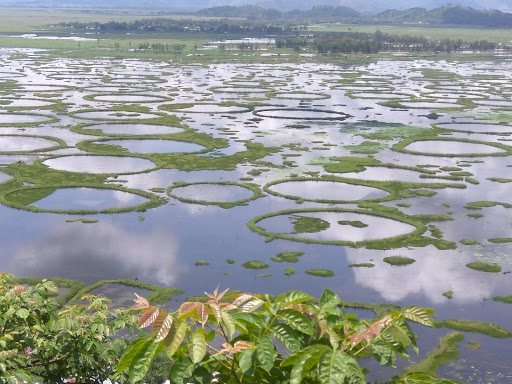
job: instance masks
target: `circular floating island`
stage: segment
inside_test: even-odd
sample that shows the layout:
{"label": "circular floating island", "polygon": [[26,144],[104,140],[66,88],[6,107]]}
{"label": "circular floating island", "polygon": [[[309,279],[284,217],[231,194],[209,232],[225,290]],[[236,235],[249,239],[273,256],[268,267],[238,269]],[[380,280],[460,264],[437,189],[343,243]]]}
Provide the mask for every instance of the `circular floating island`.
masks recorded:
{"label": "circular floating island", "polygon": [[244,106],[238,105],[224,106],[216,104],[180,104],[176,105],[170,104],[163,104],[159,106],[159,110],[160,109],[171,112],[198,113],[217,114],[242,113],[250,112],[250,108]]}
{"label": "circular floating island", "polygon": [[47,115],[37,114],[7,113],[0,113],[0,126],[13,125],[29,125],[36,124],[51,123],[57,121],[57,117]]}
{"label": "circular floating island", "polygon": [[261,190],[250,184],[241,184],[234,182],[200,182],[196,183],[178,183],[168,188],[167,193],[169,196],[183,202],[206,205],[217,205],[224,208],[228,208],[239,205],[244,205],[248,202],[262,196]]}
{"label": "circular floating island", "polygon": [[[162,135],[178,133],[185,130],[181,128],[163,125],[135,124],[113,123],[111,124],[94,124],[81,127],[81,131],[88,130],[94,131],[99,130],[106,135]],[[93,132],[89,132],[92,134],[97,134]]]}
{"label": "circular floating island", "polygon": [[18,92],[61,92],[66,91],[70,89],[69,87],[63,86],[39,84],[25,84],[23,85],[19,85],[23,88],[18,89],[14,89],[13,91]]}
{"label": "circular floating island", "polygon": [[512,147],[498,143],[490,142],[485,142],[467,139],[447,138],[431,138],[422,140],[405,140],[394,145],[392,149],[398,152],[419,155],[447,157],[469,157],[492,156],[508,156],[512,154]]}
{"label": "circular floating island", "polygon": [[280,99],[299,100],[316,100],[327,99],[331,97],[329,94],[318,93],[296,92],[292,92],[288,93],[284,92],[280,92],[272,95],[272,98]]}
{"label": "circular floating island", "polygon": [[265,93],[273,91],[273,90],[269,88],[257,87],[213,87],[215,88],[210,88],[210,91],[220,93]]}
{"label": "circular floating island", "polygon": [[43,212],[66,213],[72,214],[75,213],[84,214],[108,212],[125,212],[149,208],[148,204],[152,199],[156,201],[156,197],[150,193],[139,191],[126,191],[113,188],[67,187],[56,188],[46,187],[41,188],[35,187],[26,187],[8,193],[3,199],[6,204],[18,208],[32,211]]}
{"label": "circular floating island", "polygon": [[26,109],[35,108],[46,107],[55,104],[55,102],[40,99],[28,98],[4,98],[0,100],[2,102],[7,102],[1,105],[5,108],[22,108]]}
{"label": "circular floating island", "polygon": [[90,141],[87,143],[98,144],[123,147],[122,148],[131,153],[140,153],[144,154],[155,153],[189,153],[200,152],[206,149],[204,146],[194,143],[189,142],[165,139],[144,139],[107,139],[94,141]]}
{"label": "circular floating island", "polygon": [[103,174],[123,174],[138,173],[148,171],[157,167],[154,163],[146,159],[128,156],[110,156],[88,155],[71,155],[67,156],[62,156],[49,159],[41,163],[53,169],[71,172]]}
{"label": "circular floating island", "polygon": [[260,117],[284,119],[301,120],[344,120],[352,116],[345,113],[327,110],[317,109],[309,109],[287,108],[274,108],[272,109],[262,109],[254,111],[253,114]]}
{"label": "circular floating island", "polygon": [[313,180],[290,180],[278,181],[267,184],[264,188],[265,191],[273,195],[299,200],[333,203],[338,202],[351,202],[361,200],[377,200],[389,196],[389,192],[378,188],[338,181],[330,181],[319,179]]}
{"label": "circular floating island", "polygon": [[290,210],[267,214],[257,217],[247,224],[254,231],[271,239],[276,238],[309,243],[328,244],[332,245],[365,246],[378,242],[405,239],[410,236],[420,236],[426,231],[426,227],[422,224],[403,217],[399,219],[386,214],[357,210],[337,208],[330,209],[316,209]]}
{"label": "circular floating island", "polygon": [[116,103],[153,103],[169,101],[170,99],[166,97],[153,95],[137,94],[122,93],[118,94],[103,94],[86,96],[83,98],[90,99],[93,101],[105,102]]}
{"label": "circular floating island", "polygon": [[436,124],[437,127],[457,131],[486,134],[507,134],[512,133],[512,126],[508,125],[495,124],[489,123],[476,123],[448,123]]}
{"label": "circular floating island", "polygon": [[148,89],[144,87],[129,86],[125,87],[117,85],[115,86],[111,86],[105,85],[103,86],[99,85],[97,86],[93,86],[85,88],[84,90],[91,92],[114,93],[132,93],[148,91]]}
{"label": "circular floating island", "polygon": [[65,144],[56,140],[48,138],[35,136],[9,135],[0,135],[0,153],[31,152],[39,151],[40,152],[53,150],[65,147]]}
{"label": "circular floating island", "polygon": [[89,111],[76,112],[69,115],[75,118],[81,119],[96,120],[141,120],[152,119],[162,117],[156,114],[150,113],[141,113],[129,111],[125,111],[121,110],[120,111],[112,110],[93,110]]}

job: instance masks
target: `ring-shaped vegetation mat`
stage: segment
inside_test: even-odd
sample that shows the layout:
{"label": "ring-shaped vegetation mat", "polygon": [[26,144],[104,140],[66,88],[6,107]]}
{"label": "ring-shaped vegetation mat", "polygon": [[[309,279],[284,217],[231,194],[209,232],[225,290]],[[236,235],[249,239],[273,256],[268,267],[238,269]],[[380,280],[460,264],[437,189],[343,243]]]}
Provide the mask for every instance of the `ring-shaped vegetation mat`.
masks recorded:
{"label": "ring-shaped vegetation mat", "polygon": [[222,86],[218,86],[220,87],[215,87],[209,88],[210,91],[216,93],[240,93],[244,94],[251,93],[266,93],[271,92],[274,90],[272,88],[260,87],[247,86],[245,87],[229,86],[231,87]]}
{"label": "ring-shaped vegetation mat", "polygon": [[183,128],[165,125],[155,124],[141,124],[119,123],[109,123],[107,124],[96,124],[75,126],[70,129],[71,131],[86,134],[104,136],[104,135],[111,136],[127,136],[125,135],[136,136],[163,135],[182,133],[185,129]]}
{"label": "ring-shaped vegetation mat", "polygon": [[[392,248],[406,245],[408,241],[415,243],[427,230],[425,225],[401,214],[379,212],[356,209],[332,208],[314,209],[286,210],[262,215],[255,218],[248,223],[249,228],[255,232],[266,237],[268,242],[274,239],[281,239],[299,242],[356,247],[385,248]],[[358,221],[364,224],[355,226],[347,225],[345,223]],[[259,226],[263,221],[271,221],[266,228]]]}
{"label": "ring-shaped vegetation mat", "polygon": [[352,116],[342,112],[338,112],[330,110],[316,109],[283,108],[270,108],[268,109],[260,109],[252,112],[253,114],[259,117],[283,119],[298,120],[318,120],[335,121],[344,120]]}
{"label": "ring-shaped vegetation mat", "polygon": [[18,92],[39,92],[50,93],[59,92],[59,93],[70,90],[70,88],[66,86],[57,85],[37,84],[20,84],[18,85],[22,88],[17,89],[13,89],[13,91]]}
{"label": "ring-shaped vegetation mat", "polygon": [[58,118],[54,116],[50,115],[27,113],[0,113],[0,127],[4,126],[19,127],[33,126],[43,124],[48,124],[57,122]]}
{"label": "ring-shaped vegetation mat", "polygon": [[8,72],[0,72],[0,80],[7,79],[17,78],[26,77],[27,75],[22,73]]}
{"label": "ring-shaped vegetation mat", "polygon": [[66,143],[60,139],[46,136],[24,135],[0,135],[0,153],[5,154],[30,153],[39,152],[45,152],[60,149],[66,147]]}
{"label": "ring-shaped vegetation mat", "polygon": [[452,110],[459,110],[468,109],[468,106],[462,104],[456,103],[448,103],[437,101],[404,101],[392,101],[380,103],[382,105],[391,107],[396,108],[419,109],[434,110],[443,110],[447,109]]}
{"label": "ring-shaped vegetation mat", "polygon": [[215,205],[224,208],[231,208],[235,206],[245,205],[251,201],[264,196],[260,190],[256,185],[247,183],[240,183],[225,181],[227,182],[204,182],[186,183],[178,182],[168,188],[167,193],[170,197],[174,198],[182,202],[195,204],[208,205]]}
{"label": "ring-shaped vegetation mat", "polygon": [[165,79],[143,78],[144,77],[135,78],[131,77],[129,78],[118,78],[112,79],[107,83],[118,84],[124,85],[122,84],[132,85],[153,86],[154,84],[167,82],[166,81]]}
{"label": "ring-shaped vegetation mat", "polygon": [[90,140],[84,141],[77,144],[77,148],[92,152],[106,153],[104,152],[119,154],[125,153],[146,154],[164,154],[187,153],[199,153],[209,150],[204,146],[196,143],[185,141],[168,139],[136,138],[124,138],[120,139],[104,138],[106,139]]}
{"label": "ring-shaped vegetation mat", "polygon": [[439,123],[435,124],[435,127],[443,129],[447,129],[458,132],[462,132],[484,134],[512,134],[512,126],[510,125],[488,123],[472,122],[456,122],[452,123]]}
{"label": "ring-shaped vegetation mat", "polygon": [[13,109],[11,108],[22,109],[32,109],[44,107],[48,107],[57,104],[52,100],[46,100],[34,98],[0,98],[0,106],[7,109]]}
{"label": "ring-shaped vegetation mat", "polygon": [[300,100],[316,100],[329,99],[332,95],[324,93],[302,92],[278,92],[276,93],[271,93],[269,96],[276,99]]}
{"label": "ring-shaped vegetation mat", "polygon": [[157,168],[156,164],[149,160],[144,158],[129,156],[83,155],[66,155],[51,158],[43,161],[40,163],[53,169],[63,171],[79,173],[106,174],[131,174],[151,171]]}
{"label": "ring-shaped vegetation mat", "polygon": [[399,152],[416,155],[434,156],[443,157],[473,157],[496,156],[507,156],[512,155],[512,147],[498,143],[458,138],[437,137],[433,138],[415,139],[406,139],[392,146],[392,150]]}
{"label": "ring-shaped vegetation mat", "polygon": [[411,99],[412,94],[402,93],[389,92],[373,91],[352,91],[345,94],[351,98],[358,99],[374,99],[391,100],[395,99],[396,100],[400,100]]}
{"label": "ring-shaped vegetation mat", "polygon": [[91,86],[83,89],[86,91],[90,92],[113,93],[118,93],[122,94],[129,93],[148,92],[150,90],[146,87],[128,86],[124,87],[120,85],[97,85],[95,86]]}
{"label": "ring-shaped vegetation mat", "polygon": [[111,110],[87,110],[70,113],[70,117],[81,119],[94,120],[117,120],[121,121],[123,120],[127,121],[134,120],[144,120],[160,118],[161,114],[138,112],[127,110],[117,110],[113,109]]}
{"label": "ring-shaped vegetation mat", "polygon": [[84,96],[84,99],[90,101],[102,102],[115,103],[129,103],[127,104],[136,103],[159,103],[173,100],[167,97],[145,94],[115,93],[111,93],[109,94],[98,94],[88,95]]}
{"label": "ring-shaped vegetation mat", "polygon": [[143,191],[110,186],[95,187],[65,186],[58,187],[24,187],[11,191],[0,197],[0,201],[5,205],[19,209],[35,212],[45,212],[71,214],[119,213],[123,212],[140,211],[159,206],[165,204],[165,200],[151,193]]}
{"label": "ring-shaped vegetation mat", "polygon": [[297,179],[279,180],[269,183],[263,187],[264,191],[272,195],[300,201],[312,201],[324,203],[349,203],[361,200],[375,200],[380,201],[390,196],[390,191],[368,185],[334,179],[303,179],[295,178]]}
{"label": "ring-shaped vegetation mat", "polygon": [[67,81],[76,80],[98,80],[102,79],[103,76],[98,74],[84,73],[57,73],[53,74],[47,75],[47,77],[52,79],[59,80],[69,80]]}
{"label": "ring-shaped vegetation mat", "polygon": [[215,114],[243,113],[250,112],[251,109],[247,106],[241,105],[228,105],[216,104],[204,103],[196,104],[189,103],[185,104],[163,104],[158,107],[159,109],[170,112],[198,113]]}

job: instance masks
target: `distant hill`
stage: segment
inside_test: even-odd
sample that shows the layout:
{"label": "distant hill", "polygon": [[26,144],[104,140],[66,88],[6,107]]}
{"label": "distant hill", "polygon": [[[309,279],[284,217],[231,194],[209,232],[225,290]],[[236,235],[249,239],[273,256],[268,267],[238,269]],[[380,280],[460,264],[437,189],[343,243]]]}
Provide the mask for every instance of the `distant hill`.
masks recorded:
{"label": "distant hill", "polygon": [[413,8],[403,11],[390,10],[377,14],[371,18],[374,22],[381,23],[419,23],[465,25],[469,25],[493,27],[512,27],[512,14],[506,13],[496,10],[476,10],[472,8],[455,5],[447,5],[432,10],[428,10],[423,8]]}
{"label": "distant hill", "polygon": [[[0,0],[0,5],[23,6],[74,7],[117,8],[160,9],[197,9],[228,6],[256,5],[268,9],[274,9],[284,12],[291,11],[296,9],[305,10],[320,6],[347,7],[362,12],[375,14],[390,9],[403,10],[414,8],[434,9],[445,5],[449,0],[338,0],[218,0],[91,0]],[[486,9],[495,9],[512,13],[512,0],[457,0],[457,4],[479,10]]]}
{"label": "distant hill", "polygon": [[292,11],[284,12],[274,9],[269,9],[258,6],[249,5],[243,6],[230,6],[216,7],[199,10],[195,13],[197,16],[210,17],[225,17],[242,18],[250,20],[294,19],[312,19],[331,20],[338,19],[357,18],[361,17],[360,13],[348,7],[317,6],[307,10],[302,10],[296,9]]}

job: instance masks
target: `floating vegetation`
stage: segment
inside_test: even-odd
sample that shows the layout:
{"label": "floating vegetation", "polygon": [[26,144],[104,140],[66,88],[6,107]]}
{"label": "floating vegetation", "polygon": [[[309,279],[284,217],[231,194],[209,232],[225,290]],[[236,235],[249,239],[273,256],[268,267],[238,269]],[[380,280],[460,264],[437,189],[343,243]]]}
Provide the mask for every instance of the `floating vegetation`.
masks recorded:
{"label": "floating vegetation", "polygon": [[161,104],[158,108],[165,111],[174,112],[198,113],[213,114],[228,114],[243,113],[251,111],[251,106],[234,103],[213,104],[201,103],[197,103],[195,104]]}
{"label": "floating vegetation", "polygon": [[237,206],[245,205],[249,202],[257,199],[263,196],[262,192],[258,189],[256,185],[246,183],[242,184],[234,182],[212,182],[182,183],[178,182],[167,189],[167,194],[172,197],[182,202],[205,205],[216,205],[222,208],[231,208]]}
{"label": "floating vegetation", "polygon": [[464,332],[479,333],[485,335],[495,338],[508,338],[512,337],[512,332],[509,331],[495,324],[486,322],[465,320],[447,319],[449,320],[438,321],[434,321],[434,326],[437,328],[447,328],[456,330]]}
{"label": "floating vegetation", "polygon": [[145,172],[156,168],[156,164],[147,159],[128,156],[111,156],[89,155],[68,155],[66,156],[60,156],[44,160],[42,164],[56,170],[71,172],[103,174],[125,174]]}
{"label": "floating vegetation", "polygon": [[484,215],[479,213],[471,213],[466,215],[469,217],[474,218],[476,219],[484,217]]}
{"label": "floating vegetation", "polygon": [[512,179],[508,178],[501,178],[493,177],[491,178],[487,178],[487,180],[488,180],[501,183],[511,183],[512,181]]}
{"label": "floating vegetation", "polygon": [[196,260],[194,263],[195,266],[205,266],[210,265],[210,261],[206,260]]}
{"label": "floating vegetation", "polygon": [[508,296],[497,296],[493,297],[493,301],[498,302],[500,302],[508,304],[512,304],[512,295]]}
{"label": "floating vegetation", "polygon": [[319,277],[331,277],[335,276],[334,272],[330,270],[326,269],[309,269],[304,272],[307,274]]}
{"label": "floating vegetation", "polygon": [[510,243],[512,242],[512,238],[493,238],[486,240],[491,243]]}
{"label": "floating vegetation", "polygon": [[295,274],[295,270],[293,268],[287,267],[286,266],[284,274],[287,276],[291,276],[291,275]]}
{"label": "floating vegetation", "polygon": [[235,264],[236,262],[235,260],[231,259],[226,259],[226,263],[231,264]]}
{"label": "floating vegetation", "polygon": [[99,222],[99,220],[92,219],[78,218],[79,219],[74,219],[66,220],[66,223],[73,223],[77,222],[85,224],[91,224]]}
{"label": "floating vegetation", "polygon": [[338,221],[338,224],[343,225],[348,225],[355,228],[363,228],[368,227],[368,225],[360,221]]}
{"label": "floating vegetation", "polygon": [[322,120],[331,121],[344,120],[352,116],[345,113],[334,111],[319,109],[305,109],[283,108],[271,108],[267,109],[260,109],[253,111],[253,114],[259,117],[282,119],[303,120]]}
{"label": "floating vegetation", "polygon": [[293,223],[294,231],[293,233],[317,233],[329,228],[330,226],[329,222],[326,221],[319,218],[305,216],[295,215],[290,216],[290,221]]}
{"label": "floating vegetation", "polygon": [[408,265],[414,263],[416,260],[407,257],[401,256],[391,256],[390,257],[386,257],[382,260],[391,265],[395,266],[399,266]]}
{"label": "floating vegetation", "polygon": [[357,268],[371,268],[375,267],[375,264],[371,263],[357,263],[355,264],[351,264],[347,265],[350,267]]}
{"label": "floating vegetation", "polygon": [[448,299],[452,299],[453,297],[453,291],[447,291],[442,294],[442,295]]}
{"label": "floating vegetation", "polygon": [[437,137],[432,137],[428,138],[414,138],[406,139],[392,146],[392,150],[409,154],[448,157],[467,157],[490,156],[508,156],[512,154],[512,147],[504,145],[499,143],[459,138]]}
{"label": "floating vegetation", "polygon": [[465,245],[474,245],[479,243],[475,240],[469,239],[463,239],[459,241],[461,243]]}
{"label": "floating vegetation", "polygon": [[247,269],[259,270],[264,269],[268,269],[269,267],[269,265],[262,261],[257,260],[253,260],[253,261],[246,262],[241,266]]}
{"label": "floating vegetation", "polygon": [[299,257],[305,254],[303,253],[305,252],[283,252],[285,253],[280,253],[276,255],[271,257],[271,261],[272,260],[276,262],[283,262],[296,263],[299,261]]}
{"label": "floating vegetation", "polygon": [[496,263],[490,264],[480,261],[470,263],[466,264],[467,267],[474,270],[478,271],[494,273],[501,272],[501,269],[502,270],[500,265]]}

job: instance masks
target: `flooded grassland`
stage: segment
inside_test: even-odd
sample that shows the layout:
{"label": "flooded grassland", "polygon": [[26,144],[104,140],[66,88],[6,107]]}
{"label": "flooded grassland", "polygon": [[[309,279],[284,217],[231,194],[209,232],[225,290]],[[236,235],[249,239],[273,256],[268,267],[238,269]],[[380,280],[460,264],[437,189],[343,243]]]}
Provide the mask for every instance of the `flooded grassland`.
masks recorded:
{"label": "flooded grassland", "polygon": [[[132,295],[134,285],[172,306],[170,286],[185,290],[182,298],[214,289],[218,285],[246,291],[275,293],[299,288],[317,296],[325,287],[333,290],[354,307],[375,309],[371,304],[422,305],[436,309],[439,329],[420,329],[423,355],[436,347],[438,339],[455,329],[464,333],[459,360],[441,368],[438,373],[470,383],[501,383],[512,380],[511,313],[512,271],[512,62],[381,61],[374,64],[344,67],[325,64],[249,64],[177,65],[168,62],[125,59],[54,59],[41,50],[0,49],[0,222],[3,250],[0,259],[3,269],[20,277],[65,278],[84,282],[93,292],[125,297]],[[371,380],[389,376],[391,371],[372,366]],[[462,348],[476,340],[480,349]]]}

